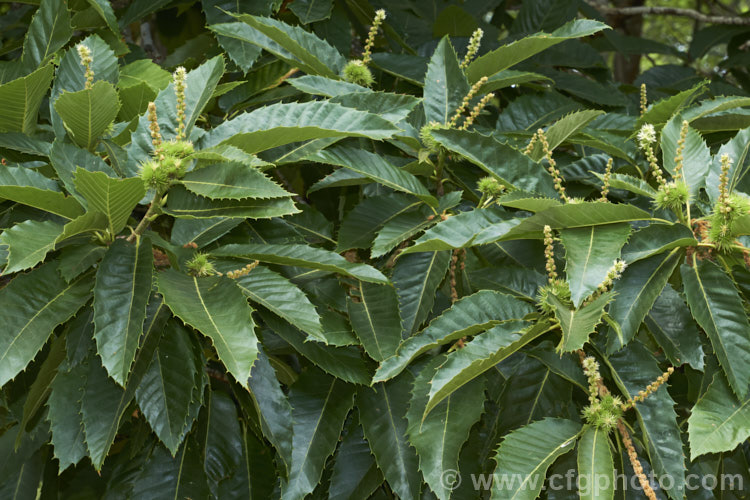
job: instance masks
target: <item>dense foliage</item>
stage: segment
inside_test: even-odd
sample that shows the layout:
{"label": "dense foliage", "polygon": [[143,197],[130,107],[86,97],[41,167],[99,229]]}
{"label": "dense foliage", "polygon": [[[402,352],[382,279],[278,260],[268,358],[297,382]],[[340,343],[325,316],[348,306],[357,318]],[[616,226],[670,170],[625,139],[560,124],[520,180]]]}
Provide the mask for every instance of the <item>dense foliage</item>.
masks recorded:
{"label": "dense foliage", "polygon": [[[750,83],[745,62],[750,26],[699,26],[688,52],[612,30],[594,7],[573,1],[392,2],[297,0],[291,2],[42,0],[35,5],[3,4],[0,68],[0,290],[0,498],[365,498],[514,499],[746,498],[750,489],[750,328],[747,313],[750,296]],[[631,82],[614,82],[607,58],[656,53],[683,59],[684,64],[655,65]],[[724,43],[729,54],[715,73],[699,74],[700,58]]]}

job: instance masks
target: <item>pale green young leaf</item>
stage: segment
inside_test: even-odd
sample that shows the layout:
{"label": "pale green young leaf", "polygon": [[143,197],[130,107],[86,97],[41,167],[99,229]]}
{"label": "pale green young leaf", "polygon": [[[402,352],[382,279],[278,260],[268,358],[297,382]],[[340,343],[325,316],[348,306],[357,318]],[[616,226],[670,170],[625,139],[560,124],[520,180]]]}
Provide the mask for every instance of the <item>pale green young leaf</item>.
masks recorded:
{"label": "pale green young leaf", "polygon": [[54,74],[54,68],[53,64],[47,64],[27,76],[0,85],[0,107],[4,110],[0,117],[0,132],[21,132],[25,134],[31,134],[35,129],[40,106],[48,90]]}
{"label": "pale green young leaf", "polygon": [[[601,116],[604,112],[600,110],[583,110],[571,113],[561,118],[548,128],[545,133],[551,151],[564,142],[569,137],[575,134],[586,126],[597,117]],[[533,160],[538,161],[543,158],[544,152],[538,141],[529,155]]]}
{"label": "pale green young leaf", "polygon": [[146,193],[143,181],[139,178],[118,179],[112,178],[103,172],[91,172],[78,167],[75,172],[75,186],[77,190],[87,201],[90,209],[103,213],[107,217],[110,236],[115,236],[124,228],[133,209]]}
{"label": "pale green young leaf", "polygon": [[[681,175],[688,187],[691,198],[697,197],[700,189],[706,185],[706,178],[712,163],[710,150],[701,136],[695,129],[689,127],[682,154],[683,158]],[[675,159],[683,121],[681,115],[676,115],[662,128],[660,145],[662,150],[664,169],[671,174],[675,175]],[[709,193],[714,190],[710,188]]]}
{"label": "pale green young leaf", "polygon": [[94,83],[90,89],[86,89],[75,92],[63,92],[55,102],[54,107],[62,119],[66,129],[75,143],[80,147],[91,150],[116,117],[121,105],[116,91],[113,85],[104,81],[99,81]]}
{"label": "pale green young leaf", "polygon": [[29,70],[34,70],[52,57],[54,53],[65,45],[73,34],[70,24],[71,19],[65,0],[40,0],[39,7],[28,26],[28,30],[24,39],[22,61]]}

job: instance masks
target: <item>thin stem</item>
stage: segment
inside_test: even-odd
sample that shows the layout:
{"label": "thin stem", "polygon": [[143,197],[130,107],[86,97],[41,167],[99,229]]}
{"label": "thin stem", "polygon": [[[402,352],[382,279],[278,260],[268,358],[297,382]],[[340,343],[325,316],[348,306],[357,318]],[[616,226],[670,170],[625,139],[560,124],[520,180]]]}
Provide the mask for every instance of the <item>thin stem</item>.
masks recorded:
{"label": "thin stem", "polygon": [[157,192],[151,202],[146,213],[130,236],[127,237],[126,241],[131,242],[139,236],[143,234],[155,217],[155,213],[161,205],[161,194]]}

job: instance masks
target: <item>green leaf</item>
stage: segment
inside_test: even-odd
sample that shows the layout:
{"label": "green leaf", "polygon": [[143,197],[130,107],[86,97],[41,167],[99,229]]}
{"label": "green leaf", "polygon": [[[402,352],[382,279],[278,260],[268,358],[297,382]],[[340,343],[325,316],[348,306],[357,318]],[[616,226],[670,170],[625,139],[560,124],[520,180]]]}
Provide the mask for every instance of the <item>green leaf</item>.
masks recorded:
{"label": "green leaf", "polygon": [[[583,110],[570,113],[557,121],[547,129],[546,134],[550,151],[554,150],[558,146],[564,142],[567,138],[573,135],[585,127],[596,118],[604,113],[602,110]],[[537,142],[534,147],[530,155],[533,160],[540,161],[544,156],[544,152],[539,142]]]}
{"label": "green leaf", "polygon": [[402,334],[404,338],[408,337],[423,324],[432,310],[437,289],[447,272],[451,256],[450,252],[424,252],[411,255],[403,255],[396,262],[393,272],[392,280],[396,290],[400,315],[402,320],[401,324]]}
{"label": "green leaf", "polygon": [[458,154],[479,167],[485,172],[507,187],[520,189],[532,193],[538,193],[549,197],[558,198],[552,178],[540,163],[536,163],[529,157],[507,145],[501,143],[491,136],[485,136],[473,131],[453,130],[434,130],[432,135],[443,147]]}
{"label": "green leaf", "polygon": [[289,7],[292,12],[296,15],[302,24],[308,24],[314,22],[321,21],[329,18],[333,7],[333,0],[294,0]]}
{"label": "green leaf", "polygon": [[292,458],[292,425],[291,414],[292,410],[287,396],[282,389],[267,355],[261,348],[257,361],[253,367],[249,381],[250,393],[257,407],[263,434],[275,448],[280,458],[284,477],[288,476]]}
{"label": "green leaf", "polygon": [[54,250],[56,242],[62,233],[63,227],[56,223],[51,221],[40,222],[32,220],[27,220],[4,231],[0,235],[0,245],[7,245],[8,249],[7,265],[3,271],[5,275],[31,268],[44,260],[48,252]]}
{"label": "green leaf", "polygon": [[[711,166],[711,152],[699,133],[693,129],[689,127],[682,155],[684,159],[681,173],[688,187],[691,198],[697,197],[700,189],[706,185],[706,177]],[[664,167],[670,174],[674,175],[676,153],[682,125],[682,115],[675,115],[664,127],[661,134],[661,145]]]}
{"label": "green leaf", "polygon": [[346,430],[340,446],[337,451],[328,490],[329,500],[346,500],[360,496],[370,496],[384,481],[383,475],[378,467],[365,438],[358,418],[352,418]]}
{"label": "green leaf", "polygon": [[133,209],[146,193],[143,181],[139,178],[117,179],[112,178],[103,172],[91,172],[78,167],[75,172],[75,186],[77,190],[88,202],[89,208],[103,213],[108,219],[108,231],[113,238],[124,228]]}
{"label": "green leaf", "polygon": [[134,244],[118,238],[108,249],[97,269],[93,303],[95,329],[94,334],[98,352],[108,373],[116,382],[125,387],[143,331],[143,325],[146,315],[146,306],[152,289],[153,257],[151,242],[146,238],[138,238]]}
{"label": "green leaf", "polygon": [[509,207],[531,212],[538,212],[554,206],[559,206],[563,203],[555,199],[545,197],[541,197],[519,190],[517,190],[502,196],[497,200],[498,204]]}
{"label": "green leaf", "polygon": [[421,206],[418,210],[405,213],[394,216],[391,220],[387,221],[378,232],[374,241],[370,253],[372,258],[378,258],[388,253],[402,243],[435,223],[436,217],[426,206]]}
{"label": "green leaf", "polygon": [[86,213],[76,218],[65,224],[62,233],[58,238],[58,242],[65,240],[84,233],[96,231],[103,231],[107,229],[107,220],[106,216],[99,212],[86,212]]}
{"label": "green leaf", "polygon": [[560,229],[584,227],[590,226],[651,219],[648,213],[632,205],[591,202],[581,202],[573,204],[567,204],[547,209],[521,221],[518,225],[509,231],[501,240],[526,239],[541,239],[545,225],[549,225],[553,229]]}
{"label": "green leaf", "polygon": [[682,265],[681,271],[686,299],[694,318],[707,334],[732,389],[740,397],[745,397],[750,383],[750,339],[747,334],[750,329],[741,299],[731,279],[715,264],[709,261],[702,261],[692,266]]}
{"label": "green leaf", "polygon": [[[614,174],[610,174],[609,183],[610,187],[614,189],[621,189],[643,196],[651,198],[655,198],[658,192],[645,181],[630,175],[613,173]],[[604,175],[594,172],[594,175],[603,181]]]}
{"label": "green leaf", "polygon": [[385,381],[398,375],[414,358],[430,349],[466,336],[477,334],[509,321],[521,319],[534,310],[532,306],[508,295],[488,290],[482,290],[472,295],[461,298],[440,316],[432,321],[424,330],[403,342],[398,349],[395,355],[383,361],[375,375],[373,382]]}
{"label": "green leaf", "polygon": [[343,274],[363,281],[386,284],[390,282],[379,270],[365,264],[348,262],[345,258],[333,252],[319,248],[296,244],[230,244],[219,247],[211,252],[214,256],[240,257],[274,264],[305,267],[330,272]]}
{"label": "green leaf", "polygon": [[115,119],[120,109],[120,103],[117,92],[112,84],[104,81],[98,81],[93,84],[91,88],[75,92],[63,92],[55,102],[53,106],[62,119],[66,129],[70,133],[73,140],[80,147],[91,150],[101,136]]}
{"label": "green leaf", "polygon": [[108,27],[114,35],[119,36],[120,33],[116,16],[112,6],[110,2],[103,0],[86,0],[89,4],[105,22]]}
{"label": "green leaf", "polygon": [[571,296],[574,306],[578,307],[584,299],[590,296],[604,280],[615,261],[619,257],[620,251],[630,235],[631,229],[630,225],[626,223],[598,225],[588,227],[563,229],[560,234],[562,243],[566,251],[566,275],[571,291]]}
{"label": "green leaf", "polygon": [[580,495],[580,500],[613,500],[615,492],[616,483],[614,463],[607,432],[595,427],[587,427],[579,439],[577,461],[579,477],[586,477],[585,487],[581,486]]}
{"label": "green leaf", "polygon": [[170,189],[167,205],[163,208],[164,212],[178,218],[199,219],[212,219],[217,217],[236,218],[266,219],[299,213],[291,198],[287,197],[281,198],[264,199],[246,198],[238,200],[233,199],[219,200],[213,200],[190,192],[182,186],[176,186]]}
{"label": "green leaf", "polygon": [[465,71],[471,83],[477,82],[482,76],[488,76],[511,67],[520,62],[531,57],[547,48],[567,40],[587,36],[609,28],[606,24],[592,20],[573,20],[550,33],[540,33],[526,37],[489,52],[474,60]]}
{"label": "green leaf", "polygon": [[542,488],[547,469],[559,457],[572,449],[581,430],[581,424],[569,420],[554,418],[548,418],[527,425],[509,434],[503,439],[495,457],[497,464],[496,471],[499,480],[493,481],[492,488],[492,499],[535,500]]}
{"label": "green leaf", "polygon": [[173,225],[171,235],[171,243],[182,246],[193,241],[199,249],[206,246],[230,231],[235,227],[244,221],[241,219],[216,217],[218,218],[200,219],[176,219]]}
{"label": "green leaf", "polygon": [[195,342],[191,331],[172,320],[167,325],[149,366],[136,390],[136,400],[147,421],[161,441],[174,456],[190,428],[202,401],[204,360],[199,345]]}
{"label": "green leaf", "polygon": [[238,162],[230,162],[211,165],[188,172],[180,182],[191,192],[213,199],[276,198],[290,196],[292,195],[258,170]]}
{"label": "green leaf", "polygon": [[150,302],[148,306],[148,314],[144,328],[144,339],[136,357],[127,387],[124,389],[111,380],[94,351],[93,339],[89,339],[90,344],[85,362],[88,366],[88,372],[86,376],[86,384],[81,402],[81,414],[83,418],[85,438],[91,461],[97,471],[101,470],[102,465],[116,437],[123,416],[134,396],[136,390],[152,358],[153,353],[162,334],[164,305],[162,301],[157,299]]}
{"label": "green leaf", "polygon": [[638,119],[636,123],[636,129],[638,130],[645,124],[651,124],[656,126],[658,131],[660,125],[665,124],[676,113],[687,105],[696,97],[703,93],[706,89],[706,82],[702,81],[696,85],[686,90],[684,90],[674,95],[660,100],[651,105]]}
{"label": "green leaf", "polygon": [[397,124],[406,118],[419,103],[419,99],[409,95],[384,92],[365,92],[357,91],[353,93],[335,96],[329,101],[348,107],[375,114],[395,124]]}
{"label": "green leaf", "polygon": [[295,285],[281,275],[263,266],[258,266],[249,273],[234,280],[245,295],[252,301],[265,307],[291,324],[319,340],[324,341],[320,316],[305,294]]}
{"label": "green leaf", "polygon": [[308,74],[337,78],[347,62],[340,53],[325,41],[297,26],[293,26],[271,18],[241,14],[233,16],[255,29],[256,33],[245,41],[258,45],[293,66],[298,67]]}
{"label": "green leaf", "polygon": [[455,392],[548,330],[549,325],[543,321],[527,329],[528,323],[520,321],[512,321],[494,327],[487,331],[476,336],[462,348],[448,354],[445,362],[438,367],[430,381],[429,394],[429,399],[426,403],[425,414],[432,411]]}
{"label": "green leaf", "polygon": [[377,361],[381,361],[394,354],[401,341],[401,319],[398,312],[398,300],[394,288],[387,285],[378,285],[359,281],[359,286],[347,299],[347,308],[352,326],[363,347],[370,357]]}
{"label": "green leaf", "polygon": [[693,246],[698,244],[691,230],[682,224],[667,224],[653,223],[635,232],[627,243],[622,249],[621,258],[629,265],[657,254],[671,250],[678,247]]}
{"label": "green leaf", "polygon": [[83,213],[83,209],[75,199],[64,195],[60,190],[57,183],[34,170],[21,167],[0,167],[0,197],[53,213],[69,219],[75,218]]}
{"label": "green leaf", "polygon": [[688,422],[688,431],[691,454],[691,461],[706,453],[715,453],[731,451],[750,437],[750,428],[747,423],[750,419],[750,395],[739,401],[724,378],[720,373],[716,373],[711,384],[692,409]]}
{"label": "green leaf", "polygon": [[[685,492],[685,469],[683,447],[674,407],[674,402],[668,392],[666,385],[662,385],[657,391],[635,405],[635,409],[648,453],[649,461],[658,477],[671,477],[671,482],[663,481],[664,489],[670,497],[675,499],[682,498]],[[639,341],[634,341],[618,352],[610,356],[608,360],[614,380],[626,399],[631,399],[660,376],[663,372],[650,352]]]}
{"label": "green leaf", "polygon": [[70,319],[90,299],[91,279],[80,278],[68,284],[58,275],[56,263],[48,263],[26,274],[19,275],[0,291],[0,307],[5,313],[4,327],[0,336],[0,387],[12,379],[27,366],[46,342],[54,328]]}
{"label": "green leaf", "polygon": [[430,228],[402,253],[402,255],[428,251],[449,250],[457,248],[467,248],[494,242],[506,234],[519,224],[518,219],[508,219],[507,212],[497,209],[477,209],[452,216]]}
{"label": "green leaf", "polygon": [[354,387],[351,385],[317,371],[312,371],[300,379],[291,387],[289,399],[292,409],[292,458],[289,479],[282,483],[282,500],[300,500],[313,491],[320,480],[326,460],[334,451],[338,442],[346,416],[354,403]]}
{"label": "green leaf", "polygon": [[205,135],[201,145],[205,148],[223,144],[233,145],[248,153],[255,153],[287,144],[319,138],[334,137],[366,137],[377,140],[391,137],[399,131],[392,123],[374,114],[357,110],[326,101],[315,101],[304,103],[279,103],[257,109],[222,123]]}
{"label": "green leaf", "polygon": [[381,156],[364,150],[341,146],[334,146],[307,156],[308,160],[345,167],[395,190],[414,195],[433,206],[437,206],[437,201],[415,176],[391,164]]}
{"label": "green leaf", "polygon": [[459,466],[459,452],[469,436],[469,432],[484,411],[485,381],[480,379],[475,380],[446,398],[425,417],[423,417],[430,387],[430,378],[434,372],[435,365],[443,359],[437,356],[429,365],[424,367],[415,379],[413,393],[407,414],[409,442],[414,446],[419,457],[421,471],[426,482],[440,500],[450,499],[452,490],[458,485],[446,482],[446,475],[457,471]]}
{"label": "green leaf", "polygon": [[62,250],[59,259],[58,271],[65,281],[70,282],[86,271],[100,260],[106,252],[106,247],[90,244],[72,246]]}
{"label": "green leaf", "polygon": [[361,387],[357,393],[357,404],[364,433],[377,463],[390,487],[401,498],[418,498],[422,482],[418,469],[418,457],[407,440],[407,406],[409,402],[412,378],[409,374],[387,383],[376,384],[373,388]]}
{"label": "green leaf", "polygon": [[54,453],[54,457],[58,459],[60,472],[77,463],[87,454],[86,444],[84,439],[83,424],[81,413],[81,401],[88,371],[88,365],[83,363],[70,367],[66,363],[57,373],[51,385],[51,391],[47,401],[48,411],[47,419],[50,423],[51,437]]}
{"label": "green leaf", "polygon": [[23,64],[30,69],[35,69],[52,57],[54,53],[65,45],[73,34],[70,24],[70,17],[65,0],[42,0],[28,27],[23,46]]}
{"label": "green leaf", "polygon": [[111,177],[119,177],[114,169],[106,163],[98,156],[69,142],[63,142],[57,139],[53,143],[49,153],[50,161],[59,179],[62,183],[66,191],[72,195],[84,208],[88,207],[87,201],[77,190],[75,186],[75,177],[76,169],[80,167],[92,172],[100,171]]}
{"label": "green leaf", "polygon": [[16,79],[7,83],[0,85],[0,106],[4,110],[0,117],[0,132],[22,132],[27,135],[35,131],[39,108],[48,90],[53,77],[54,71],[53,65],[49,64],[42,67],[25,77]]}
{"label": "green leaf", "polygon": [[[204,460],[203,467],[211,489],[216,490],[219,482],[233,475],[240,466],[242,439],[240,425],[235,404],[231,397],[223,391],[207,391],[207,412],[202,412],[201,427],[205,425],[205,430],[201,429],[201,437],[205,433],[205,449],[201,450]],[[204,493],[204,497],[211,496]]]}
{"label": "green leaf", "polygon": [[[412,199],[400,193],[392,193],[384,195],[370,197],[363,200],[347,213],[343,220],[339,229],[338,236],[337,252],[342,252],[354,248],[369,248],[379,228],[393,218],[421,205],[421,202]],[[347,171],[342,169],[337,172]]]}
{"label": "green leaf", "polygon": [[657,342],[663,349],[666,357],[673,365],[678,366],[688,362],[695,370],[703,371],[704,367],[703,355],[704,356],[700,333],[690,312],[683,299],[668,283],[645,318],[645,323]]}
{"label": "green leaf", "polygon": [[559,321],[563,334],[558,349],[563,352],[568,352],[582,349],[584,345],[588,340],[590,334],[594,332],[596,327],[600,322],[604,313],[604,309],[614,296],[613,292],[608,292],[601,295],[590,303],[582,306],[580,308],[571,310],[568,306],[559,301],[555,296],[550,295],[549,299],[555,309],[555,317]]}
{"label": "green leaf", "polygon": [[715,203],[719,196],[719,192],[721,169],[721,158],[723,154],[728,154],[733,163],[729,170],[728,187],[730,192],[737,189],[745,193],[750,192],[750,185],[747,178],[747,160],[750,153],[750,128],[746,128],[741,130],[731,139],[720,147],[714,156],[712,162],[707,170],[706,183],[705,187],[710,199],[712,203]]}
{"label": "green leaf", "polygon": [[361,351],[358,346],[336,347],[309,340],[310,338],[286,322],[273,315],[265,313],[262,309],[259,312],[265,324],[275,333],[302,355],[324,371],[342,380],[358,384],[369,384],[371,379],[371,371],[369,366],[363,358]]}
{"label": "green leaf", "polygon": [[627,267],[620,278],[615,283],[613,291],[616,295],[616,300],[609,306],[608,315],[619,324],[621,337],[612,335],[609,340],[608,351],[611,352],[624,346],[634,337],[649,311],[664,288],[668,280],[683,257],[683,252],[678,249],[667,252],[637,262]]}
{"label": "green leaf", "polygon": [[226,277],[195,278],[170,269],[158,274],[158,288],[166,304],[176,316],[211,339],[220,359],[227,369],[242,386],[247,387],[251,369],[258,354],[257,339],[254,332],[255,326],[251,315],[253,311],[238,286]]}
{"label": "green leaf", "polygon": [[[198,118],[209,101],[217,84],[224,72],[224,58],[219,55],[208,60],[196,68],[187,73],[185,99],[186,103],[185,132],[187,138],[191,138],[194,126]],[[158,124],[163,138],[169,141],[176,136],[178,121],[174,81],[160,92],[154,101],[157,109]],[[131,143],[126,150],[133,165],[149,160],[153,149],[149,126],[148,113],[144,112],[139,118],[137,127],[131,136]],[[126,174],[133,176],[138,174],[136,168],[132,167]],[[150,74],[147,78],[154,84],[158,83]]]}
{"label": "green leaf", "polygon": [[429,62],[424,82],[424,99],[423,103],[426,122],[429,123],[434,121],[440,124],[447,124],[455,112],[460,106],[464,98],[468,94],[470,87],[465,75],[459,65],[456,53],[446,35],[437,46]]}

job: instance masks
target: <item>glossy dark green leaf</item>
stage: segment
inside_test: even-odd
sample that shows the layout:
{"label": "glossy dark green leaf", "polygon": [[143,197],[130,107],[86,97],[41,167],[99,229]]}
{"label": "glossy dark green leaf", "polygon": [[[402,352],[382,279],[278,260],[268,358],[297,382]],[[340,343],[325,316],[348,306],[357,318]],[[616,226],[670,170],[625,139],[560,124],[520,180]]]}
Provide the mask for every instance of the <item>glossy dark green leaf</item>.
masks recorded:
{"label": "glossy dark green leaf", "polygon": [[426,123],[435,122],[442,124],[447,124],[460,105],[470,88],[466,77],[461,69],[454,49],[448,37],[443,37],[437,46],[430,60],[424,80],[424,105]]}
{"label": "glossy dark green leaf", "polygon": [[241,385],[247,387],[251,369],[258,354],[257,339],[254,332],[255,326],[251,315],[253,311],[239,287],[229,279],[224,277],[214,277],[198,278],[186,275],[171,269],[158,274],[158,288],[166,304],[176,316],[211,339],[220,359],[228,370]]}
{"label": "glossy dark green leaf", "polygon": [[300,500],[313,491],[320,479],[326,460],[333,452],[340,438],[345,418],[354,403],[354,386],[317,371],[312,371],[298,381],[291,389],[289,398],[292,409],[292,426],[293,436],[290,474],[288,480],[282,483],[282,499]]}
{"label": "glossy dark green leaf", "polygon": [[402,337],[408,337],[423,324],[432,310],[435,300],[435,293],[447,272],[451,256],[450,252],[437,251],[435,252],[425,252],[401,256],[394,267],[392,279],[398,298],[398,305],[401,317]]}
{"label": "glossy dark green leaf", "polygon": [[581,349],[589,339],[589,335],[594,332],[597,326],[602,320],[604,309],[613,297],[613,291],[602,294],[594,300],[576,309],[571,309],[551,294],[549,299],[554,307],[555,316],[563,333],[558,349],[563,352],[569,352]]}
{"label": "glossy dark green leaf", "polygon": [[668,284],[664,289],[645,318],[645,323],[657,342],[662,348],[667,357],[673,365],[678,366],[688,362],[695,370],[703,371],[704,363],[704,355],[701,337],[696,324],[683,298]]}
{"label": "glossy dark green leaf", "polygon": [[702,261],[691,266],[681,265],[681,271],[686,299],[694,318],[707,334],[732,389],[740,398],[747,393],[750,382],[750,339],[747,334],[750,328],[740,297],[731,279],[715,264],[709,261]]}
{"label": "glossy dark green leaf", "polygon": [[0,307],[4,312],[5,324],[0,337],[0,387],[12,379],[27,366],[46,342],[54,328],[70,319],[89,299],[92,284],[90,278],[82,277],[70,283],[66,283],[57,273],[57,263],[50,263],[40,267],[29,273],[20,275],[0,291]]}
{"label": "glossy dark green leaf", "polygon": [[620,325],[620,334],[610,337],[608,351],[619,349],[630,341],[635,335],[644,319],[661,293],[668,280],[683,257],[683,253],[678,248],[670,251],[647,258],[627,267],[620,278],[616,281],[613,290],[616,296],[608,311],[609,316]]}
{"label": "glossy dark green leaf", "polygon": [[79,203],[73,198],[65,196],[61,191],[57,183],[34,170],[20,167],[1,167],[0,172],[0,197],[47,211],[66,218],[71,219],[81,215],[83,211]]}
{"label": "glossy dark green leaf", "polygon": [[393,287],[388,285],[378,285],[364,282],[360,282],[358,288],[351,293],[347,301],[347,308],[352,326],[363,347],[370,357],[377,361],[381,361],[394,354],[401,341],[401,320],[398,310],[398,301],[396,293]]}
{"label": "glossy dark green leaf", "polygon": [[50,422],[51,438],[55,458],[59,460],[59,470],[63,471],[71,465],[77,464],[81,459],[87,455],[87,447],[84,438],[83,422],[81,414],[81,402],[88,372],[88,363],[82,363],[71,367],[66,364],[58,372],[51,385],[51,392],[47,402],[48,410],[47,418]]}
{"label": "glossy dark green leaf", "polygon": [[368,248],[372,243],[377,231],[384,224],[401,214],[420,206],[422,203],[399,192],[386,195],[366,198],[346,214],[339,229],[337,251],[341,252],[354,248]]}
{"label": "glossy dark green leaf", "polygon": [[329,488],[329,500],[347,500],[372,494],[374,490],[380,486],[384,480],[382,472],[378,468],[367,441],[365,439],[359,419],[352,418],[344,434],[343,440],[337,451]]}
{"label": "glossy dark green leaf", "polygon": [[125,386],[143,330],[143,325],[146,315],[146,307],[152,289],[153,255],[150,239],[140,238],[133,243],[119,238],[109,247],[97,269],[94,291],[94,310],[95,336],[98,352],[107,371],[118,384]]}
{"label": "glossy dark green leaf", "polygon": [[562,230],[560,234],[561,240],[566,252],[566,265],[565,272],[570,289],[572,302],[577,308],[584,299],[590,296],[605,279],[609,271],[620,254],[620,250],[627,240],[631,231],[630,224],[621,223]]}
{"label": "glossy dark green leaf", "polygon": [[180,186],[171,188],[167,204],[163,209],[166,213],[177,218],[200,219],[213,219],[218,217],[233,218],[269,219],[299,213],[291,198],[285,197],[281,198],[263,199],[248,198],[240,199],[227,199],[215,200],[195,194]]}
{"label": "glossy dark green leaf", "polygon": [[412,359],[432,348],[458,339],[468,335],[474,335],[505,322],[521,319],[532,311],[532,306],[508,295],[488,290],[484,290],[462,298],[440,316],[432,321],[426,328],[400,345],[395,355],[382,362],[372,382],[384,381],[394,377],[404,369]]}
{"label": "glossy dark green leaf", "polygon": [[199,347],[190,330],[173,320],[168,323],[154,354],[150,364],[136,390],[135,397],[139,407],[152,428],[161,441],[174,456],[197,415],[203,398],[203,380],[204,360]]}
{"label": "glossy dark green leaf", "polygon": [[4,231],[0,235],[0,245],[6,245],[8,250],[7,264],[2,272],[9,274],[31,268],[43,261],[48,253],[55,249],[55,244],[63,231],[63,227],[56,223],[51,221],[40,222],[32,220],[27,220]]}
{"label": "glossy dark green leaf", "polygon": [[579,440],[577,460],[579,477],[586,477],[585,483],[581,484],[579,497],[583,500],[610,500],[614,498],[616,488],[614,463],[607,431],[593,427],[587,427],[583,432]]}
{"label": "glossy dark green leaf", "polygon": [[407,432],[408,422],[406,418],[413,379],[409,374],[389,382],[375,384],[373,388],[361,387],[357,394],[357,405],[365,435],[376,461],[391,489],[402,498],[418,498],[422,481],[418,468],[418,456],[407,440]]}

